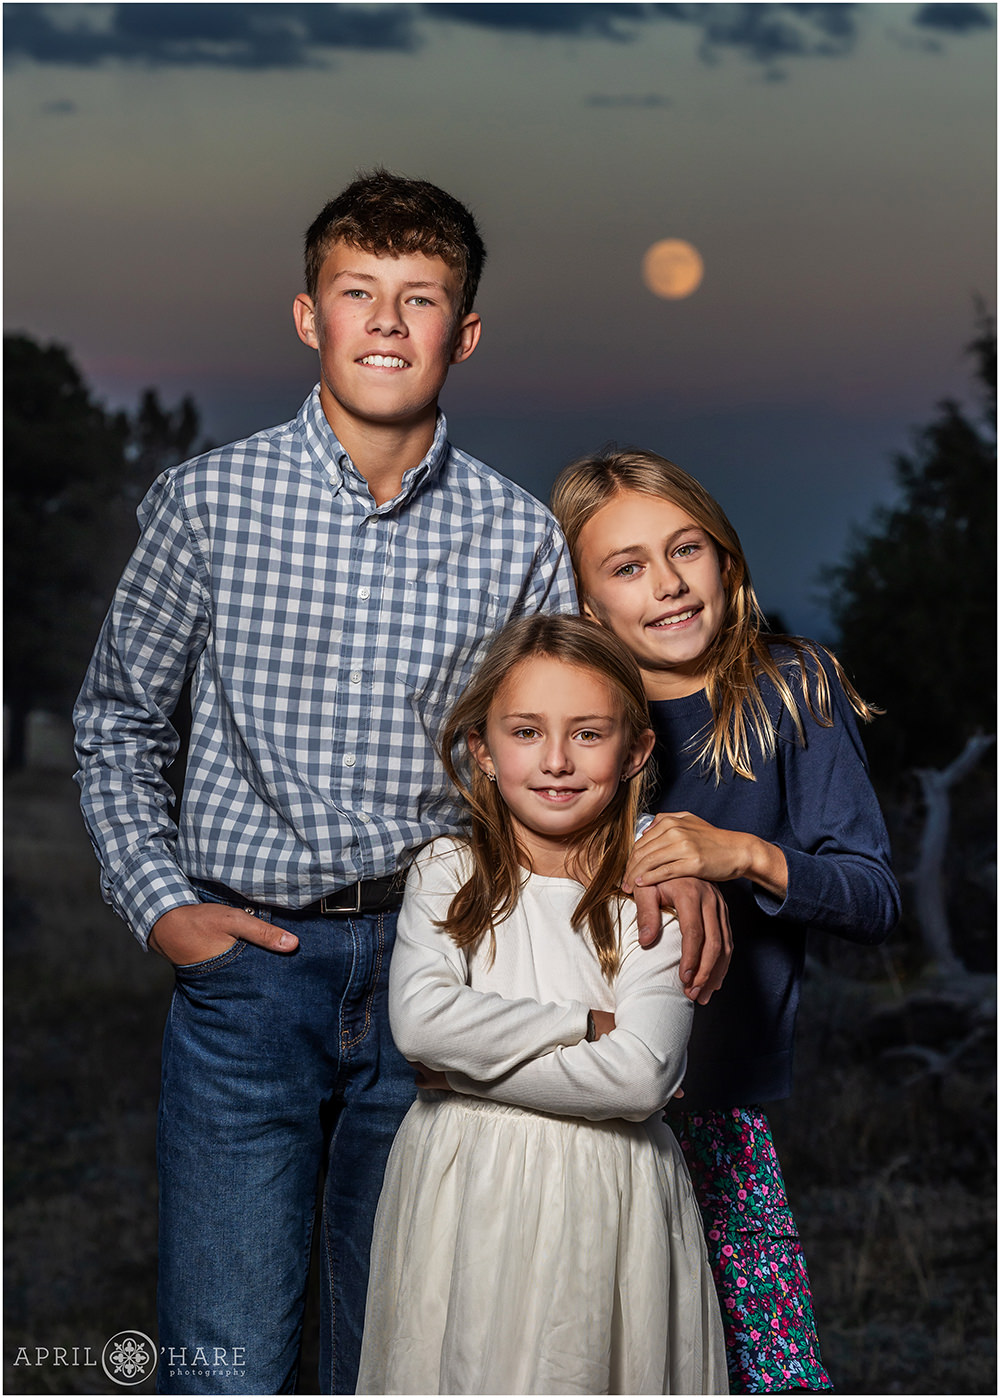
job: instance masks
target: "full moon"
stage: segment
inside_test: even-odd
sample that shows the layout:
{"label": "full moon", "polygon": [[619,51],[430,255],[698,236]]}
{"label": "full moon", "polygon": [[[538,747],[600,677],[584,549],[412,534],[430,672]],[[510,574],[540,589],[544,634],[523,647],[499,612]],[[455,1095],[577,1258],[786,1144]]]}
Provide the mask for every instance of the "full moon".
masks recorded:
{"label": "full moon", "polygon": [[677,239],[666,239],[653,244],[645,253],[642,264],[642,275],[647,288],[657,296],[668,299],[682,299],[692,294],[699,286],[702,280],[704,267],[702,257],[690,243]]}

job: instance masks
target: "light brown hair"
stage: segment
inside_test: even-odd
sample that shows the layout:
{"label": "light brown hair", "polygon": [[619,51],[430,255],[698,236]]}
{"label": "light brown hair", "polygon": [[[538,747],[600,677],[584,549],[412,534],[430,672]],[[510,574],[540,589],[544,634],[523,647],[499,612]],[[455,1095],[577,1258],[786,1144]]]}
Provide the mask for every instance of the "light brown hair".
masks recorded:
{"label": "light brown hair", "polygon": [[[802,718],[786,671],[797,662],[802,693],[811,716],[824,727],[833,725],[829,683],[819,653],[827,657],[854,710],[866,722],[881,711],[860,698],[837,660],[827,649],[800,637],[767,632],[739,537],[720,505],[701,484],[675,464],[651,452],[640,450],[609,450],[577,461],[560,472],[553,489],[551,506],[570,546],[581,603],[587,600],[578,567],[580,533],[588,522],[608,503],[626,491],[664,499],[687,513],[715,542],[722,563],[730,562],[724,578],[726,609],[722,625],[705,655],[706,693],[714,720],[696,758],[720,780],[727,763],[737,775],[753,780],[750,734],[755,735],[766,757],[774,756],[777,731],[761,690],[761,678],[770,679],[792,719],[800,742],[806,742]],[[792,650],[790,660],[774,658],[771,648],[779,644]]]}
{"label": "light brown hair", "polygon": [[[498,633],[447,721],[440,740],[445,769],[466,802],[471,827],[466,839],[474,872],[453,899],[442,926],[460,947],[474,948],[489,929],[491,954],[495,952],[495,928],[512,912],[520,892],[528,857],[518,842],[509,811],[495,783],[490,781],[467,749],[470,733],[484,737],[491,707],[514,668],[534,657],[550,657],[599,675],[619,705],[626,747],[632,748],[650,728],[641,674],[626,647],[614,635],[580,616],[541,614],[512,621]],[[636,819],[643,808],[648,768],[621,782],[614,796],[590,827],[581,831],[572,853],[571,869],[589,883],[572,916],[575,930],[587,923],[604,976],[610,981],[618,970],[620,885],[634,840]]]}

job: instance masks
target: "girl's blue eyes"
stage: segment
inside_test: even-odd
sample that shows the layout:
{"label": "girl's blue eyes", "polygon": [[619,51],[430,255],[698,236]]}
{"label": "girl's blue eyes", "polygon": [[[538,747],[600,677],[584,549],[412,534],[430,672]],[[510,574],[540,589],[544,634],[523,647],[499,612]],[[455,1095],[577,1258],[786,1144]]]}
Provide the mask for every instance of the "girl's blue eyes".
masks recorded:
{"label": "girl's blue eyes", "polygon": [[[687,559],[697,553],[700,547],[699,543],[689,543],[680,546],[673,551],[673,557]],[[638,574],[641,565],[637,563],[628,563],[615,570],[613,576],[630,578]]]}

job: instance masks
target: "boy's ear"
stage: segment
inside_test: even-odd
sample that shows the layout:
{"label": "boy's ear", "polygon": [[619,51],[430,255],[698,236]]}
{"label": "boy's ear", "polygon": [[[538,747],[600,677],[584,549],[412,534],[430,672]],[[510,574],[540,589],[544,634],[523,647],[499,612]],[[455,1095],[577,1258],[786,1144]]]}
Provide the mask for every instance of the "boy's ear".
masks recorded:
{"label": "boy's ear", "polygon": [[488,748],[485,741],[476,730],[470,730],[467,739],[467,746],[474,760],[484,774],[492,774],[493,767]]}
{"label": "boy's ear", "polygon": [[600,626],[604,625],[600,617],[591,607],[586,598],[582,598],[581,603],[581,615],[592,622]]}
{"label": "boy's ear", "polygon": [[645,729],[629,752],[629,758],[625,768],[624,775],[628,778],[635,776],[643,768],[650,757],[655,745],[655,732],[651,729]]}
{"label": "boy's ear", "polygon": [[302,342],[314,349],[319,349],[319,344],[316,325],[316,309],[312,298],[305,293],[300,293],[295,299],[293,306],[293,315],[297,333]]}
{"label": "boy's ear", "polygon": [[456,328],[452,352],[450,359],[450,364],[458,364],[469,358],[475,349],[480,339],[482,324],[481,319],[477,313],[471,312],[463,317]]}

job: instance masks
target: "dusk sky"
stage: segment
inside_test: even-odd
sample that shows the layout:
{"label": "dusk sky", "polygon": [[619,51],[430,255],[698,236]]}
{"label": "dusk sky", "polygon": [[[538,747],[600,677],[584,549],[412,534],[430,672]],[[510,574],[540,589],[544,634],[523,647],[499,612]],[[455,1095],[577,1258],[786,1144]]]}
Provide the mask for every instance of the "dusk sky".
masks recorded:
{"label": "dusk sky", "polygon": [[[720,499],[741,533],[764,606],[822,639],[827,622],[817,576],[876,502],[891,499],[891,457],[946,393],[967,399],[975,296],[994,311],[996,6],[984,4],[6,4],[6,328],[67,345],[100,398],[131,407],[148,384],[170,402],[191,393],[215,442],[291,418],[316,378],[316,357],[296,340],[290,306],[301,285],[301,236],[316,211],[361,168],[378,164],[443,185],[474,209],[490,250],[479,303],[484,339],[471,361],[453,371],[442,400],[455,441],[544,497],[559,466],[610,439],[659,450],[699,477]],[[656,298],[639,273],[645,249],[662,238],[684,238],[701,252],[702,286],[683,301]]]}

